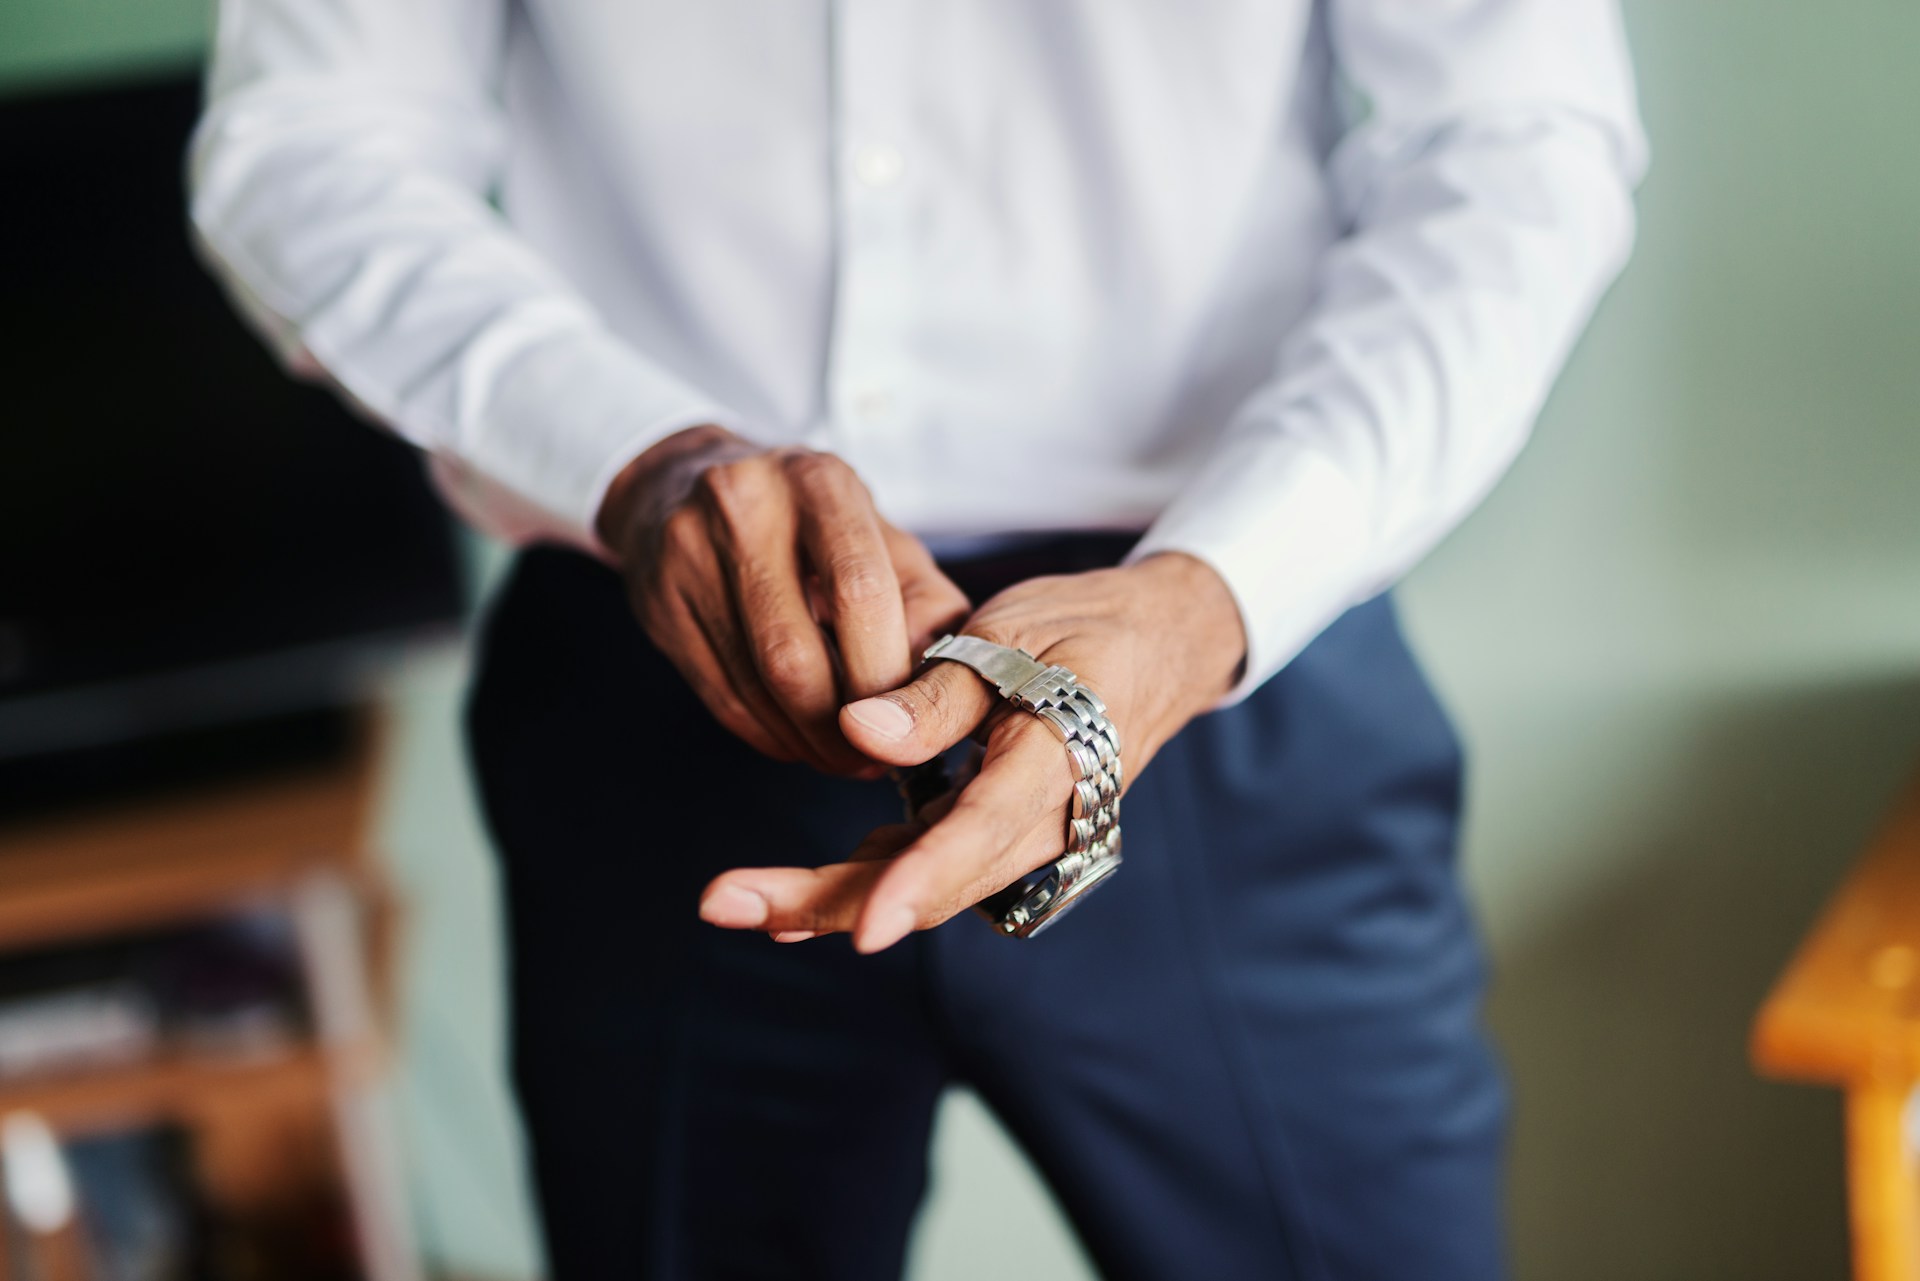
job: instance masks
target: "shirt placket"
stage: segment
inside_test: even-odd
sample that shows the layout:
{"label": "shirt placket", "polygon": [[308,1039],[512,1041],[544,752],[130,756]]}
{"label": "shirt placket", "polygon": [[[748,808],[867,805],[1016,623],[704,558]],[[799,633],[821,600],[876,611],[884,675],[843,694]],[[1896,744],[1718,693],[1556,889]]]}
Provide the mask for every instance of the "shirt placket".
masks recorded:
{"label": "shirt placket", "polygon": [[836,0],[834,5],[835,149],[837,214],[834,310],[826,386],[829,446],[847,454],[872,481],[909,475],[904,443],[913,393],[905,345],[912,276],[908,258],[911,203],[920,180],[911,128],[905,24],[910,20],[908,0]]}

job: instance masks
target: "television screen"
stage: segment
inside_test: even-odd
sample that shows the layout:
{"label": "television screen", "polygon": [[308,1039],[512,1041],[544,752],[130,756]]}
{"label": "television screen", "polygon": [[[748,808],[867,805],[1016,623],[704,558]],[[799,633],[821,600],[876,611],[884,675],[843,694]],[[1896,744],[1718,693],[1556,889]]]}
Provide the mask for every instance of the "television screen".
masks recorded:
{"label": "television screen", "polygon": [[184,149],[198,109],[198,81],[187,75],[166,83],[0,99],[0,236],[6,267],[0,278],[0,725],[0,759],[260,712],[280,712],[339,695],[342,671],[370,646],[458,618],[462,599],[452,529],[411,448],[349,414],[326,390],[294,383],[238,319],[190,250],[183,191]]}

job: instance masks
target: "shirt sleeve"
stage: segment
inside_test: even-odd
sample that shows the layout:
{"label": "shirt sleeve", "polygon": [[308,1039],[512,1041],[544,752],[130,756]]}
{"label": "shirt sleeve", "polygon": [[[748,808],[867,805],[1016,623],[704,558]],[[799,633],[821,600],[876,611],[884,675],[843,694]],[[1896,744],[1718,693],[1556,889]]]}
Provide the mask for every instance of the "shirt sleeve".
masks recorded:
{"label": "shirt sleeve", "polygon": [[431,454],[435,475],[455,506],[480,526],[511,540],[555,539],[598,550],[592,522],[616,472],[651,443],[684,426],[734,420],[724,408],[612,334],[587,302],[502,219],[491,203],[505,142],[497,94],[506,0],[221,0],[206,110],[190,152],[191,219],[200,247],[245,313],[296,372],[332,380],[362,410]]}
{"label": "shirt sleeve", "polygon": [[1327,9],[1336,70],[1357,117],[1327,161],[1333,197],[1347,231],[1320,266],[1314,305],[1282,347],[1274,377],[1239,409],[1192,484],[1163,512],[1132,556],[1184,551],[1212,565],[1231,587],[1250,641],[1244,676],[1227,701],[1243,699],[1347,608],[1380,591],[1408,569],[1476,505],[1516,456],[1571,346],[1628,255],[1635,227],[1631,194],[1647,164],[1631,69],[1616,0],[1332,0]]}

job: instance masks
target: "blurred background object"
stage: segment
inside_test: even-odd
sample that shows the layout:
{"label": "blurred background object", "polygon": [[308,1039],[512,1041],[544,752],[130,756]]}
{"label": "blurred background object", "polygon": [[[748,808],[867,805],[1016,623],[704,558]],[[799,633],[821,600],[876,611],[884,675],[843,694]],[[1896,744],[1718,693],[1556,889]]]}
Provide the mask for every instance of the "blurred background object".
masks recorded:
{"label": "blurred background object", "polygon": [[[419,1274],[394,1139],[373,1087],[377,954],[362,935],[386,922],[384,887],[364,858],[378,754],[370,701],[376,668],[425,634],[453,635],[463,608],[453,530],[409,449],[362,426],[327,392],[293,384],[233,315],[181,236],[181,153],[198,112],[198,82],[190,65],[134,82],[70,86],[0,100],[0,155],[15,197],[0,206],[0,240],[12,247],[0,333],[10,430],[0,435],[0,1101],[13,1214],[14,1275],[61,1281],[99,1276],[412,1278]],[[33,1209],[76,1200],[60,1145],[73,1138],[122,1195],[95,1205],[83,1183],[75,1212]],[[180,1151],[152,1196],[137,1181],[162,1170],[132,1136],[160,1125]]]}
{"label": "blurred background object", "polygon": [[1756,1015],[1751,1048],[1756,1068],[1772,1077],[1836,1087],[1843,1091],[1849,1216],[1855,1281],[1917,1281],[1920,1277],[1920,1162],[1916,1162],[1916,1087],[1920,1085],[1920,1006],[1913,998],[1920,975],[1920,776],[1916,778],[1874,841],[1839,889]]}
{"label": "blurred background object", "polygon": [[0,236],[12,248],[0,334],[8,362],[7,411],[14,428],[0,438],[0,793],[12,806],[55,802],[72,793],[179,779],[197,763],[224,774],[245,763],[331,750],[329,712],[354,701],[369,658],[413,632],[456,624],[462,611],[451,525],[408,446],[358,424],[329,392],[292,382],[236,317],[181,235],[181,153],[198,113],[198,82],[190,69],[148,82],[21,95],[0,103],[0,162],[17,197],[0,208]]}
{"label": "blurred background object", "polygon": [[[1818,7],[1779,0],[1717,5],[1627,0],[1654,153],[1637,256],[1574,359],[1525,457],[1484,508],[1401,591],[1406,617],[1472,748],[1469,870],[1496,958],[1494,1021],[1518,1094],[1511,1202],[1517,1276],[1555,1281],[1768,1281],[1845,1275],[1847,1252],[1840,1106],[1834,1095],[1756,1081],[1745,1062],[1748,1018],[1920,755],[1920,167],[1910,135],[1919,116],[1920,7],[1901,0]],[[462,773],[457,731],[461,652],[413,649],[382,683],[392,710],[379,844],[409,907],[399,991],[402,1071],[396,1098],[414,1229],[434,1269],[503,1281],[537,1275],[538,1257],[501,1062],[496,886]],[[1042,1188],[969,1096],[953,1095],[944,1111],[911,1275],[921,1281],[1010,1273],[1004,1241],[1020,1239],[1023,1276],[1088,1275]],[[10,0],[0,14],[0,107],[162,81],[194,66],[207,32],[201,0]],[[8,178],[4,210],[120,192],[123,181],[74,157],[51,193]],[[135,383],[143,375],[100,334],[90,340],[92,379]],[[16,398],[5,403],[0,454],[43,426]],[[348,499],[333,497],[316,535],[350,537]],[[0,347],[9,387],[32,385],[15,348]],[[236,454],[225,475],[238,488],[255,462]],[[483,586],[497,552],[472,557]],[[185,244],[177,209],[161,231]],[[21,553],[0,541],[0,570]]]}
{"label": "blurred background object", "polygon": [[[59,1281],[69,1277],[414,1281],[420,1274],[394,1121],[381,1084],[391,1060],[381,994],[392,991],[392,911],[383,873],[368,858],[374,791],[384,771],[377,717],[361,714],[336,754],[149,790],[116,788],[0,824],[0,1154],[6,1168],[8,1276]],[[141,745],[163,751],[164,735]]]}

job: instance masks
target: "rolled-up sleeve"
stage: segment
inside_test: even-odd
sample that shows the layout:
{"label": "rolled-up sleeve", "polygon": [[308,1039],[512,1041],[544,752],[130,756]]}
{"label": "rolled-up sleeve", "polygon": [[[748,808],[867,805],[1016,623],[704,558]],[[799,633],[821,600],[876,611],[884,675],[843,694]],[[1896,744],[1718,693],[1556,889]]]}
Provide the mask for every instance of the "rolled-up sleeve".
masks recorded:
{"label": "rolled-up sleeve", "polygon": [[1489,490],[1517,454],[1569,350],[1628,255],[1634,232],[1633,192],[1647,161],[1627,49],[1615,0],[1332,0],[1328,8],[1336,66],[1357,118],[1329,157],[1330,180],[1347,233],[1322,262],[1313,306],[1280,351],[1275,376],[1239,409],[1196,478],[1159,517],[1133,556],[1183,551],[1212,564],[1235,594],[1250,643],[1244,677],[1229,699],[1240,699],[1279,669],[1346,608],[1382,590],[1436,544]]}
{"label": "rolled-up sleeve", "polygon": [[429,453],[444,490],[469,519],[510,540],[556,539],[595,549],[593,519],[612,476],[648,445],[683,426],[732,420],[726,409],[611,333],[587,302],[505,222],[491,203],[504,141],[496,92],[505,0],[222,0],[204,114],[190,153],[191,220],[201,248],[247,315],[296,371],[331,380],[365,412]]}

